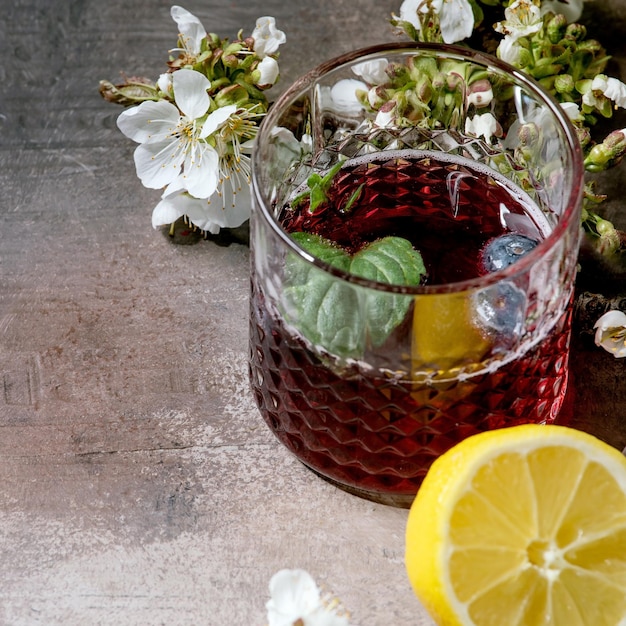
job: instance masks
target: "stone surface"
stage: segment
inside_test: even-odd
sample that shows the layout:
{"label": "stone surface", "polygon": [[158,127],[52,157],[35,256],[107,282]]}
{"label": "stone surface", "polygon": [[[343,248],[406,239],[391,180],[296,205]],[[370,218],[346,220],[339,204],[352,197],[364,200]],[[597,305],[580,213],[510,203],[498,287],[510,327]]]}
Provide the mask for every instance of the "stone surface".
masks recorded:
{"label": "stone surface", "polygon": [[[119,71],[157,78],[177,35],[166,0],[13,0],[3,11],[0,32],[1,69],[0,124],[0,559],[0,623],[9,625],[264,624],[270,575],[284,567],[302,567],[341,598],[358,625],[431,625],[409,586],[403,567],[403,539],[406,511],[369,503],[343,493],[308,472],[277,443],[259,417],[247,383],[248,248],[243,244],[213,241],[178,247],[150,227],[150,214],[160,195],[139,185],[132,163],[133,146],[114,126],[119,108],[100,99],[97,89],[99,79],[116,79]],[[184,5],[220,36],[234,36],[240,28],[250,31],[259,15],[274,15],[289,39],[282,51],[282,87],[321,61],[354,48],[395,39],[387,18],[401,3],[338,0],[314,2],[189,0]],[[622,364],[591,348],[588,336],[576,339],[573,394],[581,426],[624,446],[626,431],[620,420],[626,405]],[[596,7],[603,33],[619,43],[626,26],[617,0]],[[614,217],[623,219],[622,175],[608,179],[616,192],[609,209]]]}

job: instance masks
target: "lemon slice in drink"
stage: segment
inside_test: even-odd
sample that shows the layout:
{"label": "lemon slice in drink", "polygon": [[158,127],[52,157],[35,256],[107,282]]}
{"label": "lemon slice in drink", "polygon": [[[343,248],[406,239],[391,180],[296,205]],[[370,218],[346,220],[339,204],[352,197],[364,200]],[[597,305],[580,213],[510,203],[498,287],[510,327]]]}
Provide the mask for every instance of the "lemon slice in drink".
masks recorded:
{"label": "lemon slice in drink", "polygon": [[406,569],[415,591],[438,625],[450,626],[624,626],[626,622],[626,458],[613,448],[590,435],[562,426],[523,425],[470,436],[434,462],[410,510],[406,533]]}
{"label": "lemon slice in drink", "polygon": [[433,369],[437,371],[444,371],[479,361],[489,348],[490,344],[472,320],[473,307],[470,299],[466,293],[445,293],[436,295],[416,296],[414,300],[412,338],[412,361],[414,371]]}

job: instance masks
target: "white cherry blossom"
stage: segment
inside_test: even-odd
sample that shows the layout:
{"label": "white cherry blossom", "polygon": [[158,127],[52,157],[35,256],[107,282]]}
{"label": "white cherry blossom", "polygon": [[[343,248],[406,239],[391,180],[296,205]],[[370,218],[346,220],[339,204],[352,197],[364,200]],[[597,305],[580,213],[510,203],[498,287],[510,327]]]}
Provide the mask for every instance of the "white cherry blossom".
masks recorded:
{"label": "white cherry blossom", "polygon": [[400,8],[400,19],[412,24],[419,33],[422,28],[419,13],[425,15],[431,10],[439,16],[441,34],[444,42],[449,44],[463,40],[471,35],[474,27],[474,19],[472,7],[468,0],[431,0],[430,5],[427,0],[404,0]]}
{"label": "white cherry blossom", "polygon": [[516,38],[510,35],[505,35],[499,44],[496,52],[498,57],[502,60],[512,65],[517,66],[519,63],[523,49]]}
{"label": "white cherry blossom", "polygon": [[388,81],[388,76],[386,72],[389,64],[386,59],[373,59],[373,60],[361,62],[353,66],[352,70],[354,74],[370,85],[378,85],[383,84]]}
{"label": "white cherry blossom", "polygon": [[188,11],[180,6],[175,5],[171,7],[171,16],[178,26],[181,43],[182,47],[171,50],[187,57],[189,61],[193,61],[201,52],[201,43],[207,34],[205,29],[199,19]]}
{"label": "white cherry blossom", "polygon": [[177,106],[164,100],[144,102],[136,107],[125,110],[118,118],[117,125],[126,136],[140,144],[135,150],[134,157],[138,177],[146,187],[156,189],[166,187],[180,178],[180,184],[192,195],[199,198],[207,198],[215,192],[218,183],[219,163],[219,154],[206,138],[220,128],[237,107],[231,106],[223,107],[206,116],[210,102],[207,92],[210,83],[204,75],[192,70],[181,69],[173,73],[172,86]]}
{"label": "white cherry blossom", "polygon": [[505,20],[496,24],[494,27],[496,31],[510,37],[511,41],[515,41],[519,39],[533,34],[537,32],[542,28],[543,24],[540,7],[534,4],[532,0],[516,0],[510,6],[505,9]]}
{"label": "white cherry blossom", "polygon": [[275,27],[275,17],[267,16],[257,19],[255,28],[252,33],[251,36],[254,41],[254,51],[259,58],[263,58],[269,55],[275,54],[278,50],[279,46],[286,42],[286,34]]}
{"label": "white cherry blossom", "polygon": [[205,199],[195,198],[190,195],[178,184],[169,185],[164,193],[161,200],[153,210],[152,219],[152,224],[154,228],[172,223],[182,216],[187,216],[194,225],[202,230],[216,235],[221,228],[233,228],[241,225],[250,217],[251,207],[250,184],[245,184],[236,190],[230,185],[223,185],[219,193]]}
{"label": "white cherry blossom", "polygon": [[261,61],[257,67],[257,71],[260,73],[259,77],[256,81],[256,84],[261,87],[268,87],[273,85],[279,77],[279,65],[275,58],[266,55]]}
{"label": "white cherry blossom", "polygon": [[582,15],[584,0],[542,0],[541,5],[541,15],[551,12],[564,15],[569,23],[576,22]]}
{"label": "white cherry blossom", "polygon": [[603,348],[618,358],[626,357],[626,315],[623,311],[613,310],[604,314],[596,323],[593,327],[596,329],[595,340],[596,345]]}
{"label": "white cherry blossom", "polygon": [[580,108],[577,103],[571,102],[564,102],[560,105],[570,120],[577,121],[583,119],[581,113]]}
{"label": "white cherry blossom", "polygon": [[444,0],[439,12],[440,20],[440,28],[444,42],[449,44],[461,41],[471,36],[474,26],[474,17],[472,7],[468,0]]}
{"label": "white cherry blossom", "polygon": [[599,90],[603,92],[605,96],[614,102],[619,107],[626,108],[626,85],[616,78],[599,75],[593,79],[591,88],[594,90]]}
{"label": "white cherry blossom", "polygon": [[582,100],[583,104],[592,107],[597,105],[601,106],[602,97],[610,99],[617,107],[626,108],[626,84],[615,78],[607,76],[603,74],[598,74],[593,79],[589,88],[583,95]]}
{"label": "white cherry blossom", "polygon": [[364,82],[354,79],[341,79],[334,84],[331,88],[322,88],[320,91],[320,96],[323,104],[327,109],[336,113],[352,116],[357,115],[362,111],[363,107],[357,96],[357,91],[361,90],[367,93],[368,87]]}
{"label": "white cherry blossom", "polygon": [[266,604],[268,622],[269,626],[344,626],[349,626],[348,619],[345,615],[338,614],[336,610],[326,602],[312,577],[304,570],[285,570],[278,571],[272,578],[269,585],[271,598]]}
{"label": "white cherry blossom", "polygon": [[465,132],[471,135],[478,137],[482,136],[489,142],[491,142],[493,136],[495,136],[498,130],[498,124],[496,119],[492,113],[488,112],[478,115],[476,115],[472,118],[466,118],[465,125]]}

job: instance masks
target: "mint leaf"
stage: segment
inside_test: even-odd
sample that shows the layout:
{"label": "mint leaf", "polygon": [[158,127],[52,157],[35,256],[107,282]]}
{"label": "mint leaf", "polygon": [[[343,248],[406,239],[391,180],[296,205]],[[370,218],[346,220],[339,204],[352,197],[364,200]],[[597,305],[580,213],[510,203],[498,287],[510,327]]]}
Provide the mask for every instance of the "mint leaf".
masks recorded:
{"label": "mint leaf", "polygon": [[[422,277],[426,275],[426,270],[420,253],[414,249],[408,240],[397,237],[386,237],[370,244],[355,255],[352,259],[349,271],[358,276],[375,281],[390,284],[406,286],[415,286],[420,284]],[[410,298],[402,295],[394,295],[369,291],[366,306],[367,310],[366,317],[368,331],[373,345],[377,347],[383,343],[395,328],[403,321],[410,304]]]}
{"label": "mint leaf", "polygon": [[[329,352],[345,356],[358,352],[363,342],[359,306],[354,290],[346,287],[342,281],[328,276],[327,272],[306,263],[293,255],[287,258],[284,294],[288,305],[288,318],[312,344],[324,346]],[[332,242],[319,236],[305,233],[293,233],[292,238],[296,240],[302,248],[319,259],[348,273],[350,267],[351,257],[346,251]]]}
{"label": "mint leaf", "polygon": [[343,162],[339,161],[322,177],[317,173],[313,173],[308,177],[307,182],[308,190],[298,195],[292,202],[292,206],[296,206],[302,203],[307,196],[309,197],[309,206],[308,211],[312,214],[325,202],[328,200],[327,193],[332,183],[335,176],[341,169]]}
{"label": "mint leaf", "polygon": [[[344,282],[292,255],[287,259],[284,287],[286,317],[308,340],[341,357],[359,358],[363,355],[368,341],[375,347],[381,345],[405,317],[411,302],[411,297],[399,294],[379,293]],[[414,249],[409,241],[398,237],[386,237],[370,244],[353,256],[331,241],[319,236],[305,233],[295,233],[291,236],[309,253],[332,266],[365,279],[404,286],[414,286],[420,283],[426,272],[420,253]]]}

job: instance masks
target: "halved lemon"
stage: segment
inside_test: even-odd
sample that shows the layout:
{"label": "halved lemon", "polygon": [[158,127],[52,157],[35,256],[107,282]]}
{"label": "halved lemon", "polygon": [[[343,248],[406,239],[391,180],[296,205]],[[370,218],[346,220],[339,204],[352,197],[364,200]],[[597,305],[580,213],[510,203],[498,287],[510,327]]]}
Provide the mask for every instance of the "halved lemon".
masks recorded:
{"label": "halved lemon", "polygon": [[626,458],[615,449],[588,434],[562,426],[524,425],[483,433],[467,438],[439,458],[431,467],[410,510],[406,532],[406,571],[417,595],[439,626],[626,626]]}

